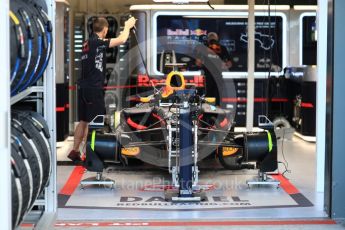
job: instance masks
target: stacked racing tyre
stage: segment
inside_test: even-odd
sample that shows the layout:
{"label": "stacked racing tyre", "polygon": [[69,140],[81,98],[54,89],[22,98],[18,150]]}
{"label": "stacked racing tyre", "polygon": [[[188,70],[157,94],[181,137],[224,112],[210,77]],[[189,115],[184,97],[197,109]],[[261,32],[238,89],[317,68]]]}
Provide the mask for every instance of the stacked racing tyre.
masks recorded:
{"label": "stacked racing tyre", "polygon": [[52,52],[52,25],[47,14],[47,7],[44,1],[36,0],[37,1],[11,0],[10,7],[10,26],[11,68],[10,80],[11,84],[11,96],[14,96],[24,90],[33,85],[42,77],[47,66]]}
{"label": "stacked racing tyre", "polygon": [[[21,223],[25,216],[33,207],[37,198],[43,196],[45,188],[48,185],[52,169],[52,158],[49,129],[45,120],[40,114],[32,111],[24,111],[21,109],[16,110],[12,109],[11,114],[11,176],[12,198],[12,228],[14,229]],[[52,24],[48,15],[48,8],[45,0],[11,0],[9,16],[10,18],[10,64],[10,88],[11,98],[24,91],[29,87],[36,85],[44,74],[49,62],[52,51]]]}
{"label": "stacked racing tyre", "polygon": [[12,174],[12,206],[13,228],[19,225],[28,211],[34,206],[34,202],[48,184],[51,172],[51,148],[49,142],[49,130],[46,122],[40,114],[30,111],[17,111],[12,111],[11,130],[11,152]]}

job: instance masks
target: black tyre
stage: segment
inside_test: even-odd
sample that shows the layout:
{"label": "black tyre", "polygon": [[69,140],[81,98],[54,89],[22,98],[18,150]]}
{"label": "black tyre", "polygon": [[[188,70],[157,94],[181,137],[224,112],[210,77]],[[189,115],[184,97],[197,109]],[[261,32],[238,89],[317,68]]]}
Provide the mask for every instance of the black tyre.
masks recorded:
{"label": "black tyre", "polygon": [[18,139],[19,142],[27,156],[27,159],[30,165],[32,171],[31,172],[33,180],[32,199],[29,208],[31,208],[38,196],[41,188],[42,186],[43,170],[42,165],[40,154],[38,153],[37,148],[34,149],[27,138],[24,133],[23,133],[18,130],[12,125],[11,134],[13,136]]}
{"label": "black tyre", "polygon": [[47,14],[47,6],[45,2],[46,1],[38,0],[29,0],[31,1],[27,1],[27,3],[32,11],[32,14],[37,18],[36,22],[37,20],[42,26],[38,32],[41,32],[42,36],[42,54],[39,65],[35,74],[34,78],[31,82],[30,80],[30,85],[34,84],[42,77],[50,59],[50,58],[52,51],[53,40],[52,35],[52,24]]}
{"label": "black tyre", "polygon": [[12,229],[14,229],[17,225],[19,221],[22,208],[22,190],[20,180],[20,172],[14,168],[14,162],[12,162],[11,179],[12,200]]}
{"label": "black tyre", "polygon": [[31,170],[29,166],[28,168],[28,162],[24,159],[22,158],[20,150],[18,146],[14,140],[12,140],[11,147],[11,155],[12,161],[15,166],[19,172],[19,178],[21,186],[22,196],[22,204],[21,209],[16,218],[16,224],[18,224],[21,222],[24,215],[28,208],[32,198],[32,181]]}
{"label": "black tyre", "polygon": [[[20,84],[25,80],[28,71],[31,63],[31,51],[29,54],[29,42],[28,35],[26,27],[26,23],[23,18],[19,13],[20,6],[18,4],[17,0],[13,0],[10,5],[10,9],[13,14],[15,18],[12,22],[18,21],[17,30],[21,31],[20,35],[18,33],[15,28],[15,33],[11,33],[11,48],[16,48],[13,41],[21,41],[21,45],[20,50],[16,49],[11,52],[17,52],[17,55],[14,55],[17,59],[10,65],[14,68],[18,60],[19,64],[16,73],[11,82],[11,96],[14,96],[18,92]],[[22,41],[18,36],[22,36]],[[10,70],[13,72],[13,69]]]}
{"label": "black tyre", "polygon": [[51,168],[51,151],[49,143],[43,132],[44,127],[41,123],[37,121],[33,122],[26,113],[17,111],[12,111],[12,118],[14,125],[22,127],[27,137],[31,139],[34,143],[37,149],[40,154],[43,166],[43,173],[42,186],[40,192],[41,192],[47,184],[50,176]]}

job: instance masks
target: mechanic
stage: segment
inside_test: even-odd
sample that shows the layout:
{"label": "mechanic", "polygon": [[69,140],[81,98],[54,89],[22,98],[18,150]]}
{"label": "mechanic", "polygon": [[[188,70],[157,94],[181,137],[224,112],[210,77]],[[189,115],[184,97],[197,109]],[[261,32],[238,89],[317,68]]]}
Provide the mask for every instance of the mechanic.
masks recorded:
{"label": "mechanic", "polygon": [[74,144],[72,149],[68,156],[75,164],[83,162],[79,148],[80,144],[87,135],[89,122],[93,120],[98,115],[105,115],[104,89],[104,85],[106,70],[106,52],[107,48],[112,48],[125,43],[129,37],[130,31],[135,25],[136,19],[133,17],[129,18],[125,23],[124,28],[118,37],[109,39],[105,39],[107,34],[109,25],[106,19],[102,17],[98,17],[93,22],[93,34],[83,43],[82,54],[82,72],[81,77],[78,81],[78,106],[79,122],[74,133]]}
{"label": "mechanic", "polygon": [[209,32],[207,36],[207,41],[205,45],[201,45],[196,48],[195,57],[197,57],[195,60],[195,65],[198,69],[202,69],[204,73],[206,80],[206,96],[211,97],[216,97],[216,104],[220,104],[219,92],[223,89],[219,88],[224,84],[221,83],[222,77],[222,71],[228,71],[232,67],[232,63],[230,59],[230,55],[225,47],[219,43],[219,38],[217,33],[213,32]]}
{"label": "mechanic", "polygon": [[[217,33],[213,32],[209,32],[207,36],[207,41],[205,45],[208,49],[206,50],[207,52],[207,56],[205,57],[212,59],[218,59],[219,61],[220,66],[217,66],[223,71],[227,71],[232,67],[232,63],[230,59],[230,56],[227,50],[224,46],[219,43],[219,37]],[[196,64],[198,67],[202,67],[206,61],[199,58],[196,59]],[[200,58],[205,58],[203,54]]]}

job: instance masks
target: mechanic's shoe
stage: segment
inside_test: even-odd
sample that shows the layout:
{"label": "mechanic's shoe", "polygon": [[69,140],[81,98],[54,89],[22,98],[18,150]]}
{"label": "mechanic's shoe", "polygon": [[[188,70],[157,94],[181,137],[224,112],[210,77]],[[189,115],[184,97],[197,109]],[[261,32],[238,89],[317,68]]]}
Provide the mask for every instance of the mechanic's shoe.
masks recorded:
{"label": "mechanic's shoe", "polygon": [[85,162],[86,158],[86,154],[85,153],[81,153],[81,157],[80,157],[83,162]]}
{"label": "mechanic's shoe", "polygon": [[78,164],[78,166],[81,162],[82,164],[82,160],[80,156],[80,152],[78,151],[71,150],[67,157],[71,160],[72,160],[74,164]]}

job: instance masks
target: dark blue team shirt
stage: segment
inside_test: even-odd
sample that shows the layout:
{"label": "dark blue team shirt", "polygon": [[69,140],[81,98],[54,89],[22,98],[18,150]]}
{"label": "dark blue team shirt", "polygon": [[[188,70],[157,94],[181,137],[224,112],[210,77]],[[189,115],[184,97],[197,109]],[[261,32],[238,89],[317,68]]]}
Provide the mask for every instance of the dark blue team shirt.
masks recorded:
{"label": "dark blue team shirt", "polygon": [[93,34],[83,43],[82,56],[82,75],[78,82],[79,88],[103,88],[104,84],[106,68],[106,51],[108,47],[109,49],[110,40],[104,40],[99,38],[97,34]]}

